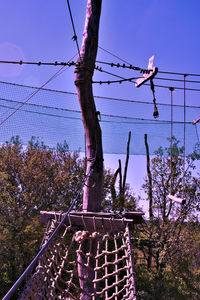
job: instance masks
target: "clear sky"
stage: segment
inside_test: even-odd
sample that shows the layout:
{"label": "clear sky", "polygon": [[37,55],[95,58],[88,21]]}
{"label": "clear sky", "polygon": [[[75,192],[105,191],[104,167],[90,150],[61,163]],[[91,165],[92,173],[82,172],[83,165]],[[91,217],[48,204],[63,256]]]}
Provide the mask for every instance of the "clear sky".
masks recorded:
{"label": "clear sky", "polygon": [[[200,2],[196,0],[189,1],[185,0],[128,0],[124,1],[120,0],[103,0],[100,27],[99,45],[131,63],[145,68],[148,60],[151,55],[155,55],[155,64],[162,70],[191,73],[199,73],[199,49],[200,21],[199,16]],[[50,61],[55,60],[60,61],[64,61],[71,58],[76,52],[76,46],[72,39],[73,33],[66,0],[42,0],[21,0],[17,1],[13,0],[1,1],[0,19],[1,31],[0,41],[1,49],[1,58],[13,58],[17,59],[23,57],[29,61]],[[81,43],[85,16],[86,0],[71,0],[70,3],[78,38],[79,44]],[[28,65],[23,71],[17,81],[33,83],[28,77],[31,73]],[[34,77],[38,84],[42,84],[45,79],[41,71],[37,69],[32,76]],[[63,89],[67,89],[66,82],[67,75],[54,84]],[[108,58],[100,49],[98,58]],[[17,78],[9,76],[8,80],[17,80]],[[52,68],[49,68],[48,73],[53,72]],[[1,73],[1,77],[5,79],[5,75]],[[10,48],[12,44],[14,48]]]}
{"label": "clear sky", "polygon": [[[199,16],[200,6],[200,0],[103,0],[99,33],[99,47],[97,61],[123,63],[100,48],[105,49],[133,65],[146,69],[150,56],[155,55],[154,65],[161,71],[179,72],[186,74],[200,74],[200,20]],[[0,60],[47,62],[62,61],[69,61],[77,52],[76,43],[72,40],[73,32],[70,17],[66,0],[7,0],[0,3],[0,25],[1,29],[0,42]],[[7,65],[0,64],[0,81],[10,82],[41,87],[60,67],[51,66]],[[148,85],[136,89],[133,83],[127,82],[122,84],[100,85],[94,83],[94,95],[139,100],[152,102],[152,94]],[[106,103],[100,102],[96,103],[98,109],[103,113],[152,119],[153,106],[144,106],[139,109],[120,103],[108,102]],[[86,0],[69,0],[79,44],[81,45],[86,9]],[[134,188],[140,185],[145,174],[145,158],[131,156],[128,180]],[[73,68],[68,68],[58,76],[45,87],[66,91],[75,92]],[[170,103],[170,91],[166,88],[155,87],[156,98],[159,103]],[[117,69],[98,64],[105,70],[126,78],[140,75],[130,70]],[[187,91],[187,105],[200,106],[200,91]],[[96,71],[93,79],[97,81],[115,80],[116,78],[100,72]],[[183,82],[154,80],[155,84],[168,86],[183,87]],[[119,155],[106,155],[105,160],[107,166],[116,167]],[[174,93],[174,103],[183,105],[183,90],[176,89]],[[169,120],[170,116],[161,105],[160,110],[160,118]],[[194,117],[200,115],[200,109],[196,109],[192,114],[187,115],[187,121],[192,121]],[[187,88],[200,89],[200,83],[187,83]],[[160,73],[159,77],[177,78],[183,80],[183,76],[169,75]],[[177,111],[174,117],[177,120],[182,120],[183,116]],[[200,80],[200,78],[187,76],[187,80]]]}

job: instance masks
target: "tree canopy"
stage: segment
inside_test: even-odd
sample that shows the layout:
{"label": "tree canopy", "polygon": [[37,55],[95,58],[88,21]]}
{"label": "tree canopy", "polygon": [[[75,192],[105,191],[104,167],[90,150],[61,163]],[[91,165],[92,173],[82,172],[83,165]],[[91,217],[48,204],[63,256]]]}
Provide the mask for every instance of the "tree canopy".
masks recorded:
{"label": "tree canopy", "polygon": [[[71,153],[68,149],[67,143],[59,144],[56,149],[50,149],[35,138],[32,138],[27,147],[24,147],[18,136],[10,141],[0,146],[0,245],[0,267],[1,289],[0,296],[4,296],[5,294],[23,272],[37,253],[41,244],[45,228],[40,223],[40,210],[67,211],[72,202],[77,195],[85,178],[85,159],[81,159],[78,152]],[[111,186],[113,181],[113,173],[109,170],[105,170],[104,175],[103,204],[107,210],[112,208]],[[126,185],[126,202],[135,207],[132,194]],[[82,194],[76,204],[75,210],[82,210]]]}
{"label": "tree canopy", "polygon": [[[179,147],[179,142],[173,138],[173,144],[172,155],[170,155],[170,148],[164,148],[160,147],[152,158],[147,157],[147,169],[148,175],[145,180],[143,188],[147,196],[146,200],[148,204],[149,216],[148,220],[138,229],[137,236],[133,238],[134,245],[138,249],[137,256],[143,259],[142,263],[138,263],[136,275],[137,285],[141,293],[141,299],[199,299],[200,294],[199,275],[200,274],[199,243],[200,231],[198,219],[198,215],[200,199],[200,181],[199,176],[196,170],[195,159],[199,157],[194,153],[186,157],[184,166],[183,148]],[[175,195],[186,200],[184,205],[171,201],[168,197],[169,194]]]}
{"label": "tree canopy", "polygon": [[[200,181],[195,162],[198,156],[195,152],[186,158],[186,164],[184,173],[182,149],[179,145],[178,141],[174,140],[173,147],[173,154],[170,158],[170,149],[160,147],[153,157],[148,159],[148,169],[150,176],[146,177],[143,186],[149,211],[149,218],[135,229],[132,235],[132,242],[135,255],[136,273],[136,288],[138,292],[138,299],[199,299],[200,293],[200,231],[198,217],[200,202]],[[4,295],[22,273],[37,253],[41,244],[45,229],[40,222],[40,210],[66,211],[76,196],[85,178],[85,159],[81,159],[78,153],[71,153],[68,149],[67,143],[58,145],[56,149],[50,149],[33,137],[27,147],[22,146],[21,140],[17,137],[0,146],[0,265],[1,288],[0,297]],[[105,210],[120,209],[136,210],[135,196],[125,181],[127,169],[127,163],[125,167],[124,176],[122,176],[121,160],[115,174],[109,170],[104,171],[103,206]],[[179,197],[185,197],[186,202],[184,206],[169,200],[167,196],[170,192]],[[82,195],[76,204],[76,210],[82,210]],[[185,186],[183,186],[183,175],[185,179]]]}

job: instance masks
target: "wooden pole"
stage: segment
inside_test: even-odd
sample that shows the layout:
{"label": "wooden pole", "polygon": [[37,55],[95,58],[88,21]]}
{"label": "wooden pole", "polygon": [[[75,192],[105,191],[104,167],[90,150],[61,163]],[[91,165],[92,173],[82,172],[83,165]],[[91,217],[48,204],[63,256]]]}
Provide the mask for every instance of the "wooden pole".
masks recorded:
{"label": "wooden pole", "polygon": [[148,268],[149,270],[152,266],[153,251],[152,240],[152,235],[153,217],[153,200],[152,181],[152,176],[150,166],[150,161],[149,148],[147,140],[147,134],[144,135],[146,151],[147,165],[147,172],[149,183],[148,191],[149,203],[149,218],[150,222],[149,233],[148,254],[147,260]]}
{"label": "wooden pole", "polygon": [[148,193],[149,199],[149,215],[150,221],[153,221],[153,201],[152,184],[152,177],[150,167],[150,161],[149,148],[147,140],[147,134],[144,135],[146,151],[147,165],[147,172],[149,183]]}
{"label": "wooden pole", "polygon": [[[102,138],[99,122],[94,100],[92,86],[92,79],[94,71],[98,45],[98,34],[102,0],[88,0],[87,5],[86,17],[82,43],[75,71],[75,83],[82,114],[82,118],[85,132],[86,148],[86,154],[87,160],[86,165],[86,173],[88,177],[85,185],[83,199],[83,211],[88,212],[97,212],[101,210],[103,186],[103,161]],[[95,275],[94,270],[95,264],[94,259],[97,249],[97,245],[96,240],[90,241],[86,239],[82,245],[84,253],[90,253],[91,257],[88,262],[86,255],[78,254],[78,269],[80,285],[83,290],[83,294],[81,296],[81,300],[87,300],[91,299],[90,295],[95,292],[94,285],[91,283]],[[90,269],[86,268],[88,263],[90,265]],[[96,300],[100,298],[95,295]],[[90,279],[90,284],[86,279]]]}
{"label": "wooden pole", "polygon": [[85,25],[83,35],[83,39],[80,53],[75,70],[75,83],[82,114],[82,118],[85,132],[86,142],[87,164],[87,174],[89,174],[84,191],[83,202],[83,211],[92,211],[96,212],[101,210],[103,182],[103,161],[102,140],[101,131],[98,119],[98,114],[96,110],[93,94],[92,85],[92,79],[94,71],[97,52],[98,44],[98,34],[102,0],[88,0],[87,7]]}

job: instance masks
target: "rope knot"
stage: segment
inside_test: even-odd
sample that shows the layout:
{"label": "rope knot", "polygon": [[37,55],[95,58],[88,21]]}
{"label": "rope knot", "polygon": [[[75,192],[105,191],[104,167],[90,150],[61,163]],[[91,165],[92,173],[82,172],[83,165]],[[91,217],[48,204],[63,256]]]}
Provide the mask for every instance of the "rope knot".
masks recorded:
{"label": "rope knot", "polygon": [[86,231],[77,231],[75,234],[75,241],[79,243],[81,243],[87,238],[88,232]]}
{"label": "rope knot", "polygon": [[99,237],[100,235],[100,233],[98,232],[93,232],[90,236],[90,238],[94,239]]}

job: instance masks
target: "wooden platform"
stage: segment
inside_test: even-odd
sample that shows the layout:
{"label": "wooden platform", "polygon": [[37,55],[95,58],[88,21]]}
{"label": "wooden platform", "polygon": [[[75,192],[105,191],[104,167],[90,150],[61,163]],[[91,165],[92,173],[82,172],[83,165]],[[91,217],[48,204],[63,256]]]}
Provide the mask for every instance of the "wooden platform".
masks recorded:
{"label": "wooden platform", "polygon": [[[105,231],[109,232],[113,231],[114,232],[123,230],[127,224],[131,225],[138,224],[142,222],[144,213],[142,212],[126,212],[119,216],[119,214],[113,212],[109,213],[99,212],[82,212],[72,211],[67,217],[65,223],[67,225],[71,225],[78,228],[78,229],[85,230],[93,232],[94,231]],[[44,223],[48,222],[51,219],[55,218],[60,221],[64,218],[66,212],[45,211],[41,211],[41,222]]]}

